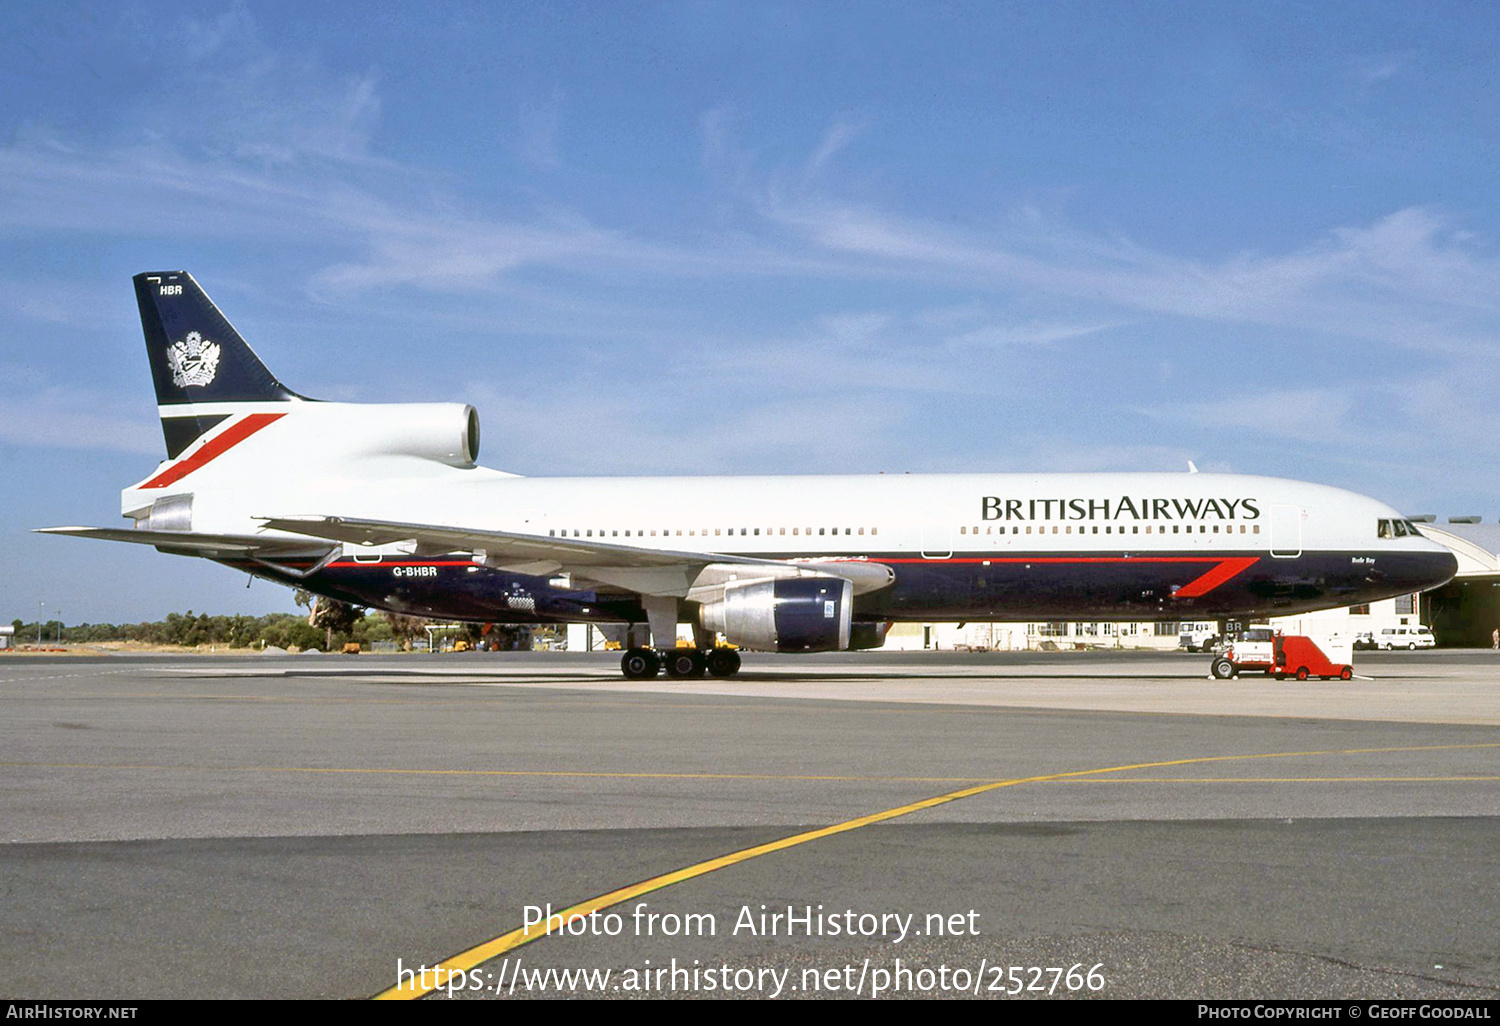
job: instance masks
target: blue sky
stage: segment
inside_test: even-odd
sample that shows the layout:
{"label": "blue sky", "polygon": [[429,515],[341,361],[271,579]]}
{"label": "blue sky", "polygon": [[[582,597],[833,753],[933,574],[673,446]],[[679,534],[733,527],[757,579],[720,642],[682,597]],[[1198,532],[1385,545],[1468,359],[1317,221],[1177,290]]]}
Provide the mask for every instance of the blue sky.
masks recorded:
{"label": "blue sky", "polygon": [[1080,470],[1210,469],[1295,477],[1353,488],[1413,512],[1497,514],[1499,358],[1500,11],[1488,4],[916,3],[181,4],[16,2],[0,8],[0,620],[61,610],[68,623],[291,608],[288,591],[206,564],[123,547],[27,534],[36,525],[117,523],[119,488],[146,475],[163,454],[129,276],[141,270],[188,268],[286,383],[307,395],[352,401],[472,401],[484,418],[484,463],[524,474]]}

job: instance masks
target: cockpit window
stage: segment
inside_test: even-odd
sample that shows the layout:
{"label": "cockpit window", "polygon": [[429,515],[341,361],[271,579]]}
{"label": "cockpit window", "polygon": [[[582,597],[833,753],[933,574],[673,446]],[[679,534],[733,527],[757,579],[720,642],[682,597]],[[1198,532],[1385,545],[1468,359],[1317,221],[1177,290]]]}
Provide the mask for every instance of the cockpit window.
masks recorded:
{"label": "cockpit window", "polygon": [[1417,537],[1422,537],[1420,530],[1414,522],[1407,520],[1405,524],[1409,535]]}
{"label": "cockpit window", "polygon": [[1378,522],[1377,536],[1383,539],[1392,537],[1392,522],[1388,519],[1380,519]]}
{"label": "cockpit window", "polygon": [[1398,519],[1393,521],[1394,532],[1396,537],[1404,537],[1408,534],[1406,522]]}

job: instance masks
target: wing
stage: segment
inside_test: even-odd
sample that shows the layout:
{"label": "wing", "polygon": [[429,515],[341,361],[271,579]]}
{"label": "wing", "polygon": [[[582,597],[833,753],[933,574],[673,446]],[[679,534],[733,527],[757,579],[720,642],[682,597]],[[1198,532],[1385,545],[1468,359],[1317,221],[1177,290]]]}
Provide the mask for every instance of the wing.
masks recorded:
{"label": "wing", "polygon": [[727,581],[809,576],[833,576],[851,580],[857,595],[889,585],[895,576],[889,566],[864,560],[830,559],[783,561],[736,555],[640,547],[593,540],[547,537],[519,533],[330,516],[259,517],[270,529],[322,539],[370,546],[415,541],[418,554],[470,553],[476,562],[496,569],[536,576],[567,574],[577,582],[589,582],[646,595],[698,598],[694,591],[719,589]]}
{"label": "wing", "polygon": [[[324,539],[272,537],[253,535],[225,535],[189,532],[69,526],[39,529],[35,532],[150,545],[165,553],[217,559],[246,559],[267,564],[283,572],[300,578],[321,569],[340,551],[340,546],[327,544]],[[305,560],[311,558],[313,566],[293,568],[281,565],[280,561],[291,559]]]}

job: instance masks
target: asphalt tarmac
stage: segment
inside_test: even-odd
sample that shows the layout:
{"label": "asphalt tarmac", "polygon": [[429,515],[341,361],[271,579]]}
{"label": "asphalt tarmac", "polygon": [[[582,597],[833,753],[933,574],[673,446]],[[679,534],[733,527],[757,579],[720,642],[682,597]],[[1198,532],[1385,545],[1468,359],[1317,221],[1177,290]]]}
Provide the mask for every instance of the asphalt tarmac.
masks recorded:
{"label": "asphalt tarmac", "polygon": [[[23,998],[367,997],[404,984],[402,996],[835,997],[1499,998],[1500,976],[1500,654],[1449,651],[1360,654],[1355,682],[1208,681],[1205,656],[1136,653],[751,655],[734,681],[626,683],[609,656],[474,653],[444,657],[0,657],[0,997]],[[580,913],[551,936],[520,929],[550,907]]]}

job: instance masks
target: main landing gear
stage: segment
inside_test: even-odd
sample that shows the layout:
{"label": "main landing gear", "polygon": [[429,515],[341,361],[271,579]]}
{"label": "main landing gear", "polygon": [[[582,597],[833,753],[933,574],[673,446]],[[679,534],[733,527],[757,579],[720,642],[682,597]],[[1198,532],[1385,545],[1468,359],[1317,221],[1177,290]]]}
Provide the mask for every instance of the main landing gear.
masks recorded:
{"label": "main landing gear", "polygon": [[654,679],[663,668],[669,677],[676,679],[701,678],[706,674],[718,677],[731,677],[741,669],[740,654],[734,649],[722,647],[707,649],[678,648],[661,650],[637,647],[626,650],[621,661],[621,670],[626,678],[634,680]]}

